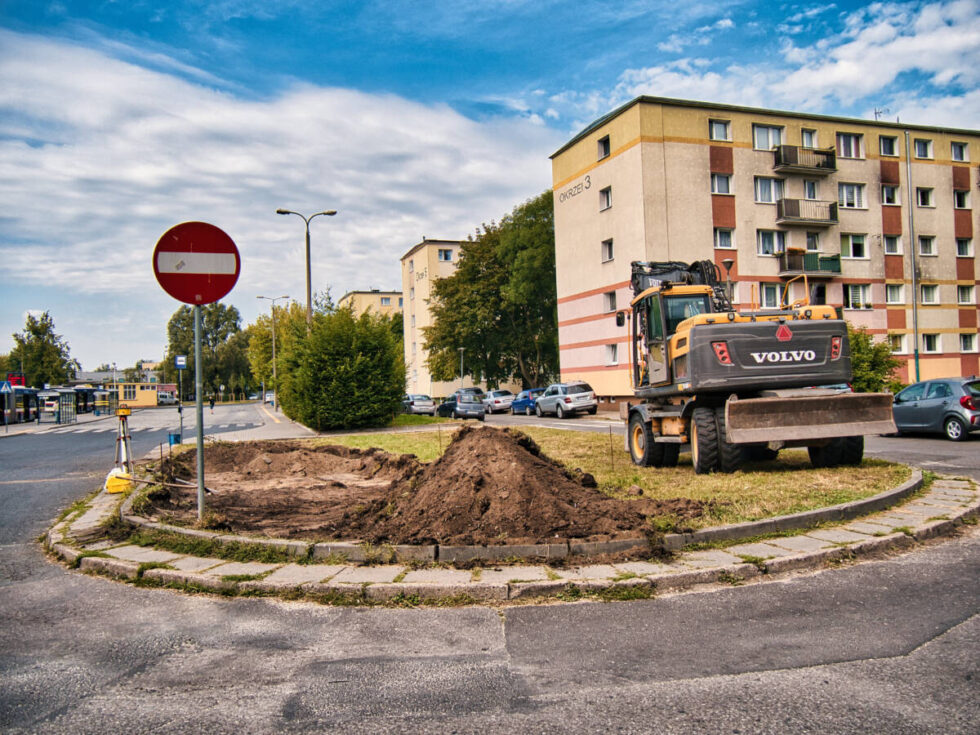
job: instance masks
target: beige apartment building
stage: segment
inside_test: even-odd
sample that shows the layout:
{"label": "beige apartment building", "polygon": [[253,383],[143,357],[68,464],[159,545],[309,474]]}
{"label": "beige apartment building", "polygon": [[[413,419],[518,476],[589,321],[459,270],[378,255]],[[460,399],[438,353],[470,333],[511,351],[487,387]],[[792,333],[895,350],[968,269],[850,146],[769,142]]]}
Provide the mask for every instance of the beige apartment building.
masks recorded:
{"label": "beige apartment building", "polygon": [[377,288],[365,291],[352,291],[345,294],[338,302],[338,308],[352,308],[354,314],[359,315],[369,310],[376,314],[389,316],[403,312],[403,299],[402,292],[396,291],[382,291]]}
{"label": "beige apartment building", "polygon": [[975,234],[978,228],[980,131],[887,123],[641,96],[595,122],[552,155],[561,379],[587,379],[602,397],[630,396],[628,331],[615,325],[615,312],[630,309],[630,261],[714,261],[724,279],[728,260],[738,308],[777,306],[788,284],[787,301],[803,298],[839,307],[844,318],[888,342],[903,364],[900,377],[907,382],[934,377],[978,374],[978,275]]}

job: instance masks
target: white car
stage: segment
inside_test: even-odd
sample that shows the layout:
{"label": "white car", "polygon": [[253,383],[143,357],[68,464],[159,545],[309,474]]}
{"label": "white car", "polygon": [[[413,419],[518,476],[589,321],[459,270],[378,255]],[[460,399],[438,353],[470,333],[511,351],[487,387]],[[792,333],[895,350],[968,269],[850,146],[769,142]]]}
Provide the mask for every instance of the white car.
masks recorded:
{"label": "white car", "polygon": [[586,412],[592,415],[596,415],[598,402],[594,391],[588,383],[577,381],[568,383],[552,384],[535,400],[535,410],[538,417],[553,413],[561,419],[579,412]]}
{"label": "white car", "polygon": [[173,393],[164,391],[160,391],[157,395],[157,405],[177,405],[177,398]]}
{"label": "white car", "polygon": [[498,412],[498,411],[505,412],[509,410],[515,398],[514,394],[510,390],[499,389],[497,390],[492,390],[486,393],[482,400],[486,413],[491,414]]}

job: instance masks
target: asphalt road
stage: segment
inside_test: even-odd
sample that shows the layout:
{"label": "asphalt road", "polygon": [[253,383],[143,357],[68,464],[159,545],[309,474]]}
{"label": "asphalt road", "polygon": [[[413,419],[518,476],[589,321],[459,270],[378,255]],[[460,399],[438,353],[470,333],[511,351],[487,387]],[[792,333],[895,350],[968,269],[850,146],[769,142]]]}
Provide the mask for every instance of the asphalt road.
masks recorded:
{"label": "asphalt road", "polygon": [[[765,583],[626,603],[589,603],[505,608],[419,609],[328,608],[305,603],[197,596],[134,587],[72,572],[47,562],[34,540],[61,508],[93,487],[112,463],[113,447],[49,433],[0,441],[0,729],[9,733],[200,732],[462,732],[975,733],[980,719],[980,591],[980,532],[893,558]],[[899,452],[941,461],[929,438],[902,439]],[[145,451],[162,437],[148,430],[133,433],[137,451]],[[257,407],[241,407],[251,420],[262,420]],[[80,441],[74,453],[64,441]]]}

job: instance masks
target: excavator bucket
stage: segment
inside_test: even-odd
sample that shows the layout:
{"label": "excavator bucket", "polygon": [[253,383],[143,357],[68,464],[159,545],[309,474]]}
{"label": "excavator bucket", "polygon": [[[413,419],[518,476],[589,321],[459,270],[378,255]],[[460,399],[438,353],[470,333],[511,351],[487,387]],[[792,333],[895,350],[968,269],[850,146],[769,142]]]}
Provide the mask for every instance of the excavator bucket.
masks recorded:
{"label": "excavator bucket", "polygon": [[828,393],[816,391],[797,391],[792,395],[743,399],[732,396],[726,404],[726,428],[728,441],[735,444],[780,441],[787,442],[896,432],[892,411],[893,396],[888,393]]}

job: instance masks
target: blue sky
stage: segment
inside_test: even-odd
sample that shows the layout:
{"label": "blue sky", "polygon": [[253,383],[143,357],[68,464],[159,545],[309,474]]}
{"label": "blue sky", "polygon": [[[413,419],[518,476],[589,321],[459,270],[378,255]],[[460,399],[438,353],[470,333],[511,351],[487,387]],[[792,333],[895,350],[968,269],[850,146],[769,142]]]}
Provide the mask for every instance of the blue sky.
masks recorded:
{"label": "blue sky", "polygon": [[550,154],[592,120],[640,93],[872,119],[877,108],[886,119],[973,129],[980,123],[980,1],[813,4],[720,0],[710,3],[488,0],[421,3],[389,0],[356,2],[227,0],[202,2],[0,0],[0,303],[0,353],[8,352],[28,313],[48,310],[85,370],[107,361],[123,366],[163,356],[168,318],[179,306],[154,281],[150,255],[159,236],[177,222],[202,219],[223,228],[238,243],[243,263],[241,279],[225,302],[237,305],[247,324],[268,306],[256,295],[304,295],[303,226],[297,217],[276,217],[277,206],[309,213],[332,207],[340,214],[312,222],[314,288],[330,287],[335,299],[350,289],[400,288],[399,257],[423,237],[462,238],[550,186]]}

